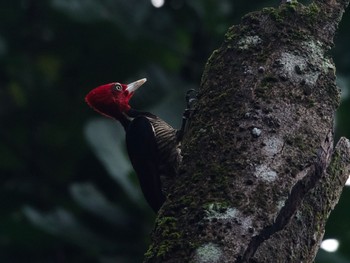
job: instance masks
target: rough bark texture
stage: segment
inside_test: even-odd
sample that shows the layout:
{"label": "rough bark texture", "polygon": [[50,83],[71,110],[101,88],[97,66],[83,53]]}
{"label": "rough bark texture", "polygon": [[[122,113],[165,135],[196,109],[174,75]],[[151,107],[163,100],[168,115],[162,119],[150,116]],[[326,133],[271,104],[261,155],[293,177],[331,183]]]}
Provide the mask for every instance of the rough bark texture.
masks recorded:
{"label": "rough bark texture", "polygon": [[207,63],[189,129],[183,141],[183,161],[178,179],[158,216],[153,234],[153,242],[145,256],[145,262],[313,262],[324,232],[324,226],[330,212],[337,202],[349,172],[350,143],[343,137],[333,151],[333,130],[334,114],[339,102],[339,91],[335,82],[335,67],[331,59],[324,55],[331,49],[334,34],[343,12],[349,1],[343,0],[321,0],[305,6],[295,2],[283,4],[278,9],[270,8],[249,14],[243,18],[241,24],[230,28],[221,47],[213,53]]}

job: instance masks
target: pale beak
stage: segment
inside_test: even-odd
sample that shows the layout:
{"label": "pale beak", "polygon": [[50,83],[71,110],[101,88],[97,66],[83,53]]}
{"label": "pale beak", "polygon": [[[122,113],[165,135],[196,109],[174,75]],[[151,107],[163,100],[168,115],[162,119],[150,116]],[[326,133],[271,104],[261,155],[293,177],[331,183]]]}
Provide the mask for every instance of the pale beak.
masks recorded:
{"label": "pale beak", "polygon": [[131,93],[135,92],[140,86],[144,84],[147,80],[148,79],[144,78],[139,80],[138,80],[127,85],[127,89],[126,90]]}

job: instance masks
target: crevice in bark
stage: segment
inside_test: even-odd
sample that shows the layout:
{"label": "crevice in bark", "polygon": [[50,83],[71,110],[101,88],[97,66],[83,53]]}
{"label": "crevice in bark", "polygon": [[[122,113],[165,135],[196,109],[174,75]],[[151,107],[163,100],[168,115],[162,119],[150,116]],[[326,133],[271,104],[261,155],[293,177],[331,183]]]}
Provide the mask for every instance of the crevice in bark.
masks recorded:
{"label": "crevice in bark", "polygon": [[325,173],[325,171],[330,161],[332,142],[332,132],[330,132],[326,138],[323,145],[319,150],[317,157],[313,165],[306,168],[300,173],[304,173],[306,169],[307,170],[306,174],[301,180],[296,183],[292,189],[290,194],[275,220],[274,224],[270,225],[266,227],[257,235],[252,238],[245,251],[242,257],[238,257],[235,263],[240,263],[249,262],[261,244],[270,237],[277,232],[283,229],[288,223],[297,210],[306,194],[312,189],[314,188],[317,183],[322,177]]}

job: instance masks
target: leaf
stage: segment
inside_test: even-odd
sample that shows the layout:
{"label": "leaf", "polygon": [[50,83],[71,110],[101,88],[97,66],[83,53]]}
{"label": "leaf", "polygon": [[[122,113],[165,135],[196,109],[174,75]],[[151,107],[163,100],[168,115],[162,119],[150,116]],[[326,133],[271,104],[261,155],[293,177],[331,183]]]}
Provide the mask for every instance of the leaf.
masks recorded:
{"label": "leaf", "polygon": [[126,223],[130,221],[130,217],[119,207],[118,207],[108,200],[106,198],[93,184],[87,182],[85,183],[76,183],[70,186],[70,192],[74,200],[82,207],[95,215],[103,218],[107,221],[116,225],[126,225]]}
{"label": "leaf", "polygon": [[53,235],[62,237],[80,246],[96,252],[103,249],[115,249],[115,245],[107,240],[99,236],[80,223],[71,213],[66,210],[62,208],[56,208],[54,211],[45,213],[37,210],[30,206],[23,206],[22,211],[31,223],[49,233]]}
{"label": "leaf", "polygon": [[118,126],[110,120],[104,119],[95,119],[88,122],[85,126],[85,135],[87,140],[97,156],[103,164],[110,175],[114,179],[119,183],[126,193],[133,201],[137,201],[140,199],[141,195],[140,189],[133,185],[128,176],[129,171],[132,169],[131,165],[125,154],[122,150],[124,147],[124,139],[125,137],[124,132],[120,126]]}
{"label": "leaf", "polygon": [[148,17],[151,10],[151,7],[149,3],[145,1],[131,0],[127,1],[117,0],[119,1],[111,0],[103,1],[81,0],[52,0],[52,6],[56,9],[65,13],[71,16],[71,18],[84,22],[93,22],[101,20],[106,20],[115,24],[119,27],[119,30],[123,30],[124,34],[130,37],[134,37],[138,35],[139,29]]}
{"label": "leaf", "polygon": [[320,249],[317,254],[316,261],[318,263],[330,263],[328,262],[337,263],[350,263],[350,260],[349,260],[338,252],[334,253],[330,253],[325,251],[322,249]]}

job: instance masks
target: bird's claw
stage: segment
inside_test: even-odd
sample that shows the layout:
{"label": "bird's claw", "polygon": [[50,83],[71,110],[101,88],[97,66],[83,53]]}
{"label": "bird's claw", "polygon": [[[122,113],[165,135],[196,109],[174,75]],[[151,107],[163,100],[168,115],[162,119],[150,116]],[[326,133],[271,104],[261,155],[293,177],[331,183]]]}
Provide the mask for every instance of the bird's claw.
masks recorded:
{"label": "bird's claw", "polygon": [[185,110],[185,111],[189,109],[191,109],[192,104],[197,100],[197,91],[194,89],[189,89],[186,93],[186,106],[187,106]]}
{"label": "bird's claw", "polygon": [[178,131],[177,138],[178,136],[178,141],[181,141],[187,129],[188,123],[188,121],[187,121],[190,117],[192,115],[193,111],[192,107],[194,102],[197,100],[197,91],[194,89],[189,89],[186,93],[185,100],[186,98],[186,109],[185,109],[183,114],[182,121],[181,129],[179,130]]}

